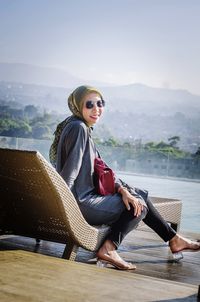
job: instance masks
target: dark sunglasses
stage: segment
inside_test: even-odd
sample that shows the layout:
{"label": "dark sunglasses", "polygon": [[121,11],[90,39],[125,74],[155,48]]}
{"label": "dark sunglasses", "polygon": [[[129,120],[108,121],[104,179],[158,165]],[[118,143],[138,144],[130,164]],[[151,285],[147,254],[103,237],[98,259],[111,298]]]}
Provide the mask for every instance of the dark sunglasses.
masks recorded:
{"label": "dark sunglasses", "polygon": [[103,100],[99,100],[95,102],[96,101],[89,100],[87,101],[86,102],[85,107],[88,109],[92,109],[93,108],[95,103],[96,103],[97,107],[101,108],[105,106],[105,101]]}

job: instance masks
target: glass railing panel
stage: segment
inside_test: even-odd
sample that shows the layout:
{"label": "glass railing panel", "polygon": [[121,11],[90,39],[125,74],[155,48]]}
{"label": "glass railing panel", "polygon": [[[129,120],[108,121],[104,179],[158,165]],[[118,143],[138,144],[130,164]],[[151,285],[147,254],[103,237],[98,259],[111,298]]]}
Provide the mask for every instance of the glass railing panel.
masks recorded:
{"label": "glass railing panel", "polygon": [[5,137],[1,136],[0,139],[0,147],[3,148],[7,148],[25,150],[35,150],[39,151],[49,162],[49,149],[52,142],[50,141],[52,140],[43,140],[35,139],[23,138],[9,137]]}
{"label": "glass railing panel", "polygon": [[[183,207],[181,225],[181,229],[195,232],[199,232],[200,211],[199,204],[200,188],[198,179],[193,180],[185,178],[183,182],[180,177],[171,177],[170,171],[176,171],[182,175],[186,170],[184,165],[189,166],[189,162],[184,160],[181,167],[180,163],[176,165],[168,156],[167,158],[157,162],[151,158],[147,158],[143,161],[139,159],[129,148],[105,146],[97,146],[100,152],[102,157],[113,170],[117,172],[117,175],[130,185],[133,186],[147,189],[152,196],[158,196],[166,198],[173,198],[180,199],[183,203]],[[0,147],[5,148],[28,150],[38,150],[49,162],[49,149],[52,142],[51,140],[43,140],[8,137],[4,137],[0,136]],[[195,169],[199,170],[197,161],[196,167],[194,164]],[[146,165],[148,165],[148,170]]]}

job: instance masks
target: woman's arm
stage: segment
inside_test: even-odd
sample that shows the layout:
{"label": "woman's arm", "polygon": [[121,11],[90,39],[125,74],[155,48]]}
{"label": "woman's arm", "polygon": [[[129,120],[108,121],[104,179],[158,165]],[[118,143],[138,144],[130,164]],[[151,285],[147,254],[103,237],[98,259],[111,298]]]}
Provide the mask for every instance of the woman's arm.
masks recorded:
{"label": "woman's arm", "polygon": [[88,132],[87,127],[85,124],[81,123],[73,123],[72,126],[67,128],[63,135],[64,135],[62,142],[61,150],[64,160],[63,166],[59,174],[63,177],[70,189],[72,189],[75,181],[79,173],[82,163],[84,153],[86,145],[88,138]]}

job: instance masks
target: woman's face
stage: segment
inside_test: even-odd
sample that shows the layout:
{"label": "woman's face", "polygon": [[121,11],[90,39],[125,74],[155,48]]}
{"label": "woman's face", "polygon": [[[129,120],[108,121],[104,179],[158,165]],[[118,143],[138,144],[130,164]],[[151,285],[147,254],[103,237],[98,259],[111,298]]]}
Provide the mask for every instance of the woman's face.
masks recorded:
{"label": "woman's face", "polygon": [[104,102],[98,94],[94,92],[91,92],[84,97],[83,103],[83,107],[82,114],[84,119],[87,123],[90,126],[94,125],[99,119],[104,109]]}

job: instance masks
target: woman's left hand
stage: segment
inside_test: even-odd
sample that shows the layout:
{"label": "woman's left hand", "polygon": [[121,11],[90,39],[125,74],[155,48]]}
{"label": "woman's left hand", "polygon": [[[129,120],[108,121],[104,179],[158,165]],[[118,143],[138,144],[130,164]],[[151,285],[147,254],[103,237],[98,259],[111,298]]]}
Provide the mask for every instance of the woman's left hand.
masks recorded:
{"label": "woman's left hand", "polygon": [[120,194],[122,195],[122,199],[128,211],[129,210],[131,209],[131,204],[134,209],[134,216],[136,216],[136,217],[140,216],[142,211],[143,211],[143,207],[144,207],[142,203],[140,203],[140,199],[137,198],[130,194],[130,192],[125,188],[121,187],[120,190]]}

